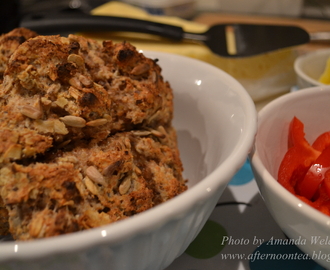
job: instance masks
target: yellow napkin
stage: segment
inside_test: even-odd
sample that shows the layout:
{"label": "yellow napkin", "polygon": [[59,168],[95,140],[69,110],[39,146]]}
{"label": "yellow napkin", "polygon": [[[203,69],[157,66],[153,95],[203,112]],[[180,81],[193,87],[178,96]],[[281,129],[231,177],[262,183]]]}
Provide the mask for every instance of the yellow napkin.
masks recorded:
{"label": "yellow napkin", "polygon": [[[236,59],[220,57],[212,53],[205,45],[197,43],[181,42],[171,41],[167,39],[147,34],[116,32],[108,32],[104,33],[83,33],[84,36],[96,39],[101,41],[110,39],[116,42],[128,41],[138,49],[166,52],[183,55],[201,60],[209,63],[223,70],[233,76],[244,86],[251,96],[253,100],[257,101],[288,91],[291,86],[295,84],[295,75],[292,67],[295,57],[295,53],[291,50],[283,50],[258,56]],[[205,25],[175,17],[150,15],[144,10],[125,3],[115,1],[111,1],[94,9],[92,15],[115,16],[127,17],[153,21],[162,23],[171,24],[182,27],[185,31],[192,32],[205,32],[209,27]]]}

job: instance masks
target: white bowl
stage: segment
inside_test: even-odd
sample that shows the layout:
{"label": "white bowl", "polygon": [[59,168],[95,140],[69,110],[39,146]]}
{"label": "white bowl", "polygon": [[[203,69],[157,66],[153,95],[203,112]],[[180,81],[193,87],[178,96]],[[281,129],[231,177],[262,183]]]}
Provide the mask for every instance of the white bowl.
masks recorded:
{"label": "white bowl", "polygon": [[[298,117],[304,124],[305,128],[306,138],[309,142],[313,142],[317,136],[326,131],[330,130],[330,108],[329,104],[330,96],[330,87],[315,87],[291,93],[285,95],[276,99],[261,109],[258,115],[258,129],[255,143],[255,147],[251,154],[251,162],[253,171],[261,194],[270,212],[285,234],[290,238],[295,240],[298,247],[321,265],[330,269],[330,237],[330,217],[325,215],[306,204],[292,194],[277,182],[277,174],[280,163],[287,149],[288,131],[288,127],[290,122],[294,116]],[[313,237],[318,237],[321,239],[328,240],[326,245],[312,243]]]}
{"label": "white bowl", "polygon": [[318,81],[325,69],[327,60],[330,56],[330,49],[323,49],[321,50],[317,50],[300,56],[295,60],[294,64],[294,68],[297,78],[297,86],[302,89],[317,86],[323,86],[326,85]]}
{"label": "white bowl", "polygon": [[197,60],[172,54],[153,52],[145,52],[150,58],[158,58],[165,79],[169,81],[174,91],[174,102],[175,106],[174,123],[177,130],[180,150],[186,176],[189,180],[189,190],[165,203],[128,219],[102,227],[61,236],[27,242],[0,242],[0,265],[9,269],[29,269],[102,270],[106,269],[117,270],[151,270],[164,269],[177,257],[184,252],[190,243],[197,235],[210,215],[227,184],[244,163],[254,141],[257,125],[257,115],[253,101],[245,90],[235,79],[213,66]]}

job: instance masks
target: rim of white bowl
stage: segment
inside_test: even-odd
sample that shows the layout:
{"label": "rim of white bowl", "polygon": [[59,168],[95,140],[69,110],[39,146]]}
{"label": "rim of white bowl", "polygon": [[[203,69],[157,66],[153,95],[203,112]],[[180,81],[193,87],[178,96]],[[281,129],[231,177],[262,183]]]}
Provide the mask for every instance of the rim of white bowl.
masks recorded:
{"label": "rim of white bowl", "polygon": [[[287,203],[299,209],[299,210],[304,216],[309,217],[313,216],[319,223],[324,225],[330,228],[330,216],[327,216],[298,198],[279,183],[270,173],[265,167],[258,154],[258,149],[255,149],[255,152],[253,153],[252,160],[253,165],[262,177],[262,182],[265,184],[279,196]],[[286,94],[272,101],[259,111],[258,115],[258,119],[262,119],[264,114],[268,114],[268,111],[274,111],[274,106],[275,108],[284,101],[289,102],[295,99],[296,96],[305,95],[307,99],[309,95],[310,96],[315,95],[315,91],[325,91],[330,92],[330,86],[316,86],[314,87],[306,88],[295,92]]]}
{"label": "rim of white bowl", "polygon": [[301,67],[303,63],[308,62],[310,58],[311,59],[316,57],[325,55],[330,56],[330,49],[323,49],[308,53],[307,53],[296,58],[296,59],[294,62],[294,69],[297,75],[306,81],[313,85],[318,86],[326,86],[326,84],[324,84],[310,77],[304,72],[303,71]]}
{"label": "rim of white bowl", "polygon": [[[192,65],[196,64],[200,65],[204,68],[217,73],[232,85],[231,89],[235,92],[238,93],[242,100],[242,107],[246,115],[245,129],[242,130],[242,134],[233,151],[222,163],[207,176],[198,183],[178,196],[166,202],[146,211],[124,220],[118,221],[108,225],[87,230],[54,237],[33,240],[29,242],[21,241],[14,242],[10,241],[0,243],[0,261],[7,261],[11,259],[30,259],[37,258],[53,254],[58,254],[86,248],[111,241],[112,243],[116,243],[117,241],[124,242],[132,238],[138,232],[141,234],[148,233],[151,228],[160,227],[167,223],[168,219],[164,213],[175,213],[170,220],[179,219],[188,209],[193,207],[187,198],[194,198],[195,202],[193,205],[201,204],[202,200],[217,191],[217,187],[223,182],[218,182],[218,175],[222,174],[222,178],[232,177],[244,163],[252,148],[257,130],[257,114],[253,100],[243,86],[235,79],[225,72],[214,66],[200,60],[176,54],[145,50],[145,54],[169,56],[177,58],[182,61],[187,61]],[[130,220],[136,220],[133,229]],[[237,166],[232,166],[232,164],[237,164]],[[228,170],[230,166],[232,170]]]}

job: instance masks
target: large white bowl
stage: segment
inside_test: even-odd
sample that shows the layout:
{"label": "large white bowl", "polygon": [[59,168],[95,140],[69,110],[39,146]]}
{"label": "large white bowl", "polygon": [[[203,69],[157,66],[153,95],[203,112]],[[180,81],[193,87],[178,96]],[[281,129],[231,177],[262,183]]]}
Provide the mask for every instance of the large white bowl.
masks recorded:
{"label": "large white bowl", "polygon": [[170,82],[174,92],[175,113],[174,124],[177,129],[180,150],[186,176],[189,180],[189,190],[165,203],[131,218],[106,226],[72,234],[27,242],[0,242],[0,269],[28,269],[102,270],[106,269],[117,270],[151,270],[164,269],[177,257],[182,254],[201,229],[213,210],[221,194],[233,176],[244,163],[255,139],[257,114],[252,100],[243,87],[234,79],[217,68],[197,60],[172,54],[153,52],[145,52],[152,58],[158,58],[163,71],[164,78]]}
{"label": "large white bowl", "polygon": [[317,50],[300,56],[295,60],[294,64],[294,68],[297,78],[297,86],[301,89],[318,86],[324,86],[326,85],[318,81],[320,77],[325,70],[327,61],[330,56],[330,49],[320,49],[322,50]]}
{"label": "large white bowl", "polygon": [[[313,142],[317,136],[326,131],[330,130],[330,87],[315,87],[291,93],[285,95],[276,99],[264,107],[258,114],[258,129],[255,143],[255,147],[251,154],[251,162],[253,171],[262,196],[270,212],[283,231],[289,238],[294,239],[301,250],[310,255],[310,257],[326,268],[330,270],[330,217],[325,215],[306,204],[292,194],[277,182],[277,174],[280,163],[287,149],[288,131],[289,123],[295,115],[304,123],[305,128],[306,138],[309,142]],[[317,244],[313,244],[313,239],[318,238],[327,242],[322,245],[321,241]]]}

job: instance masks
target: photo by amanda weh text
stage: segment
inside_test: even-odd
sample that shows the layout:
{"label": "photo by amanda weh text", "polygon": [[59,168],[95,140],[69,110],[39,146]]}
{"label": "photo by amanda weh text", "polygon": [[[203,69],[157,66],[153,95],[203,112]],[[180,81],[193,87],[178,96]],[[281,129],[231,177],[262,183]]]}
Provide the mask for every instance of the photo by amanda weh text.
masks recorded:
{"label": "photo by amanda weh text", "polygon": [[319,245],[323,246],[330,245],[330,237],[311,236],[311,238],[310,239],[306,239],[300,236],[299,237],[298,239],[291,239],[287,238],[283,239],[279,239],[272,237],[268,240],[262,239],[255,236],[254,237],[253,239],[243,238],[236,238],[236,239],[231,236],[224,236],[222,240],[222,245],[247,245],[252,244],[258,246],[264,243],[266,245],[297,245],[299,246],[308,244],[315,245]]}

